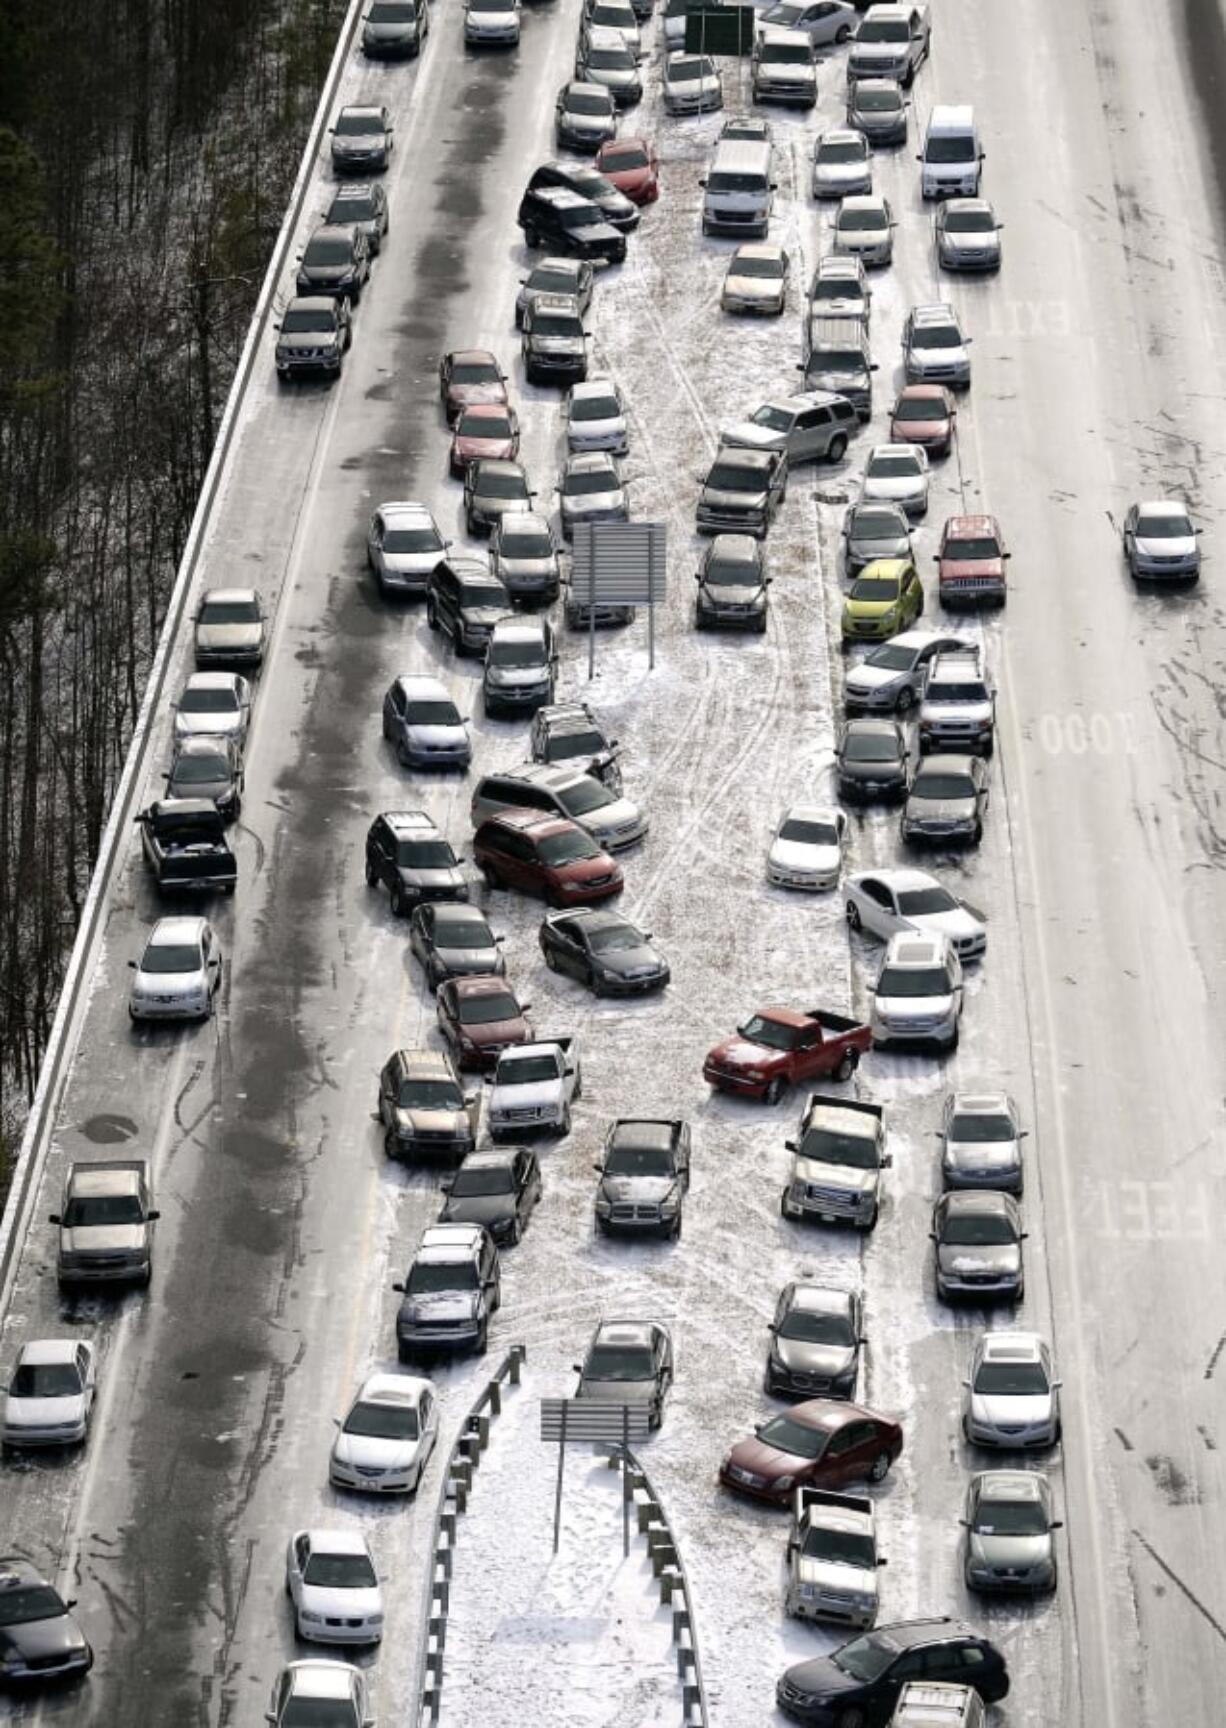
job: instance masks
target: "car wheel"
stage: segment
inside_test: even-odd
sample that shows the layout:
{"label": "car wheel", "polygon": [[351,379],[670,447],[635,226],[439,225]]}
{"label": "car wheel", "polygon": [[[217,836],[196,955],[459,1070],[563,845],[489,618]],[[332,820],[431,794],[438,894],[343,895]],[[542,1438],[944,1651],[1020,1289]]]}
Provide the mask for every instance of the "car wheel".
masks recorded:
{"label": "car wheel", "polygon": [[879,1483],[884,1480],[889,1471],[891,1462],[888,1454],[883,1452],[875,1458],[869,1472],[869,1480],[875,1483]]}
{"label": "car wheel", "polygon": [[410,909],[409,904],[399,883],[392,887],[390,899],[391,909],[396,917],[403,917],[407,915]]}
{"label": "car wheel", "polygon": [[879,1207],[874,1205],[872,1212],[862,1227],[866,1233],[870,1232],[874,1230],[878,1221],[879,1213]]}
{"label": "car wheel", "polygon": [[835,1071],[834,1078],[838,1081],[845,1081],[851,1078],[858,1066],[859,1056],[858,1052],[854,1050],[846,1050],[843,1055]]}
{"label": "car wheel", "polygon": [[517,1215],[513,1222],[510,1234],[508,1238],[508,1245],[513,1246],[518,1245],[522,1239],[523,1231],[523,1227],[521,1219]]}
{"label": "car wheel", "polygon": [[836,45],[845,45],[850,38],[851,34],[851,28],[847,25],[841,25],[836,32],[835,41]]}
{"label": "car wheel", "polygon": [[864,1728],[867,1720],[865,1711],[857,1706],[840,1711],[836,1719],[836,1728]]}
{"label": "car wheel", "polygon": [[398,1156],[398,1151],[395,1133],[392,1128],[385,1129],[384,1146],[385,1155],[390,1159],[396,1160]]}
{"label": "car wheel", "polygon": [[854,902],[847,901],[845,911],[846,922],[850,930],[854,932],[860,931],[862,927],[862,921],[860,913]]}
{"label": "car wheel", "polygon": [[898,697],[896,705],[896,711],[900,716],[908,713],[914,705],[916,695],[910,686],[904,686]]}
{"label": "car wheel", "polygon": [[438,629],[438,620],[437,609],[432,601],[427,601],[426,614],[428,626],[432,629]]}
{"label": "car wheel", "polygon": [[[240,817],[242,809],[242,799],[240,794],[235,794],[232,803],[232,819],[237,822]],[[984,753],[991,754],[990,749]]]}
{"label": "car wheel", "polygon": [[570,1134],[572,1123],[571,1112],[568,1105],[564,1110],[561,1119],[559,1132],[562,1137]]}
{"label": "car wheel", "polygon": [[952,1054],[956,1052],[959,1046],[960,1034],[960,1028],[956,1025],[953,1034],[945,1048],[947,1054]]}
{"label": "car wheel", "polygon": [[916,613],[917,618],[923,615],[925,607],[925,596],[921,593]]}
{"label": "car wheel", "polygon": [[581,1069],[576,1075],[573,1097],[574,1101],[579,1101],[583,1095],[583,1085],[582,1074]]}
{"label": "car wheel", "polygon": [[500,887],[500,880],[496,870],[491,863],[487,862],[481,864],[481,871],[488,889],[494,890]]}
{"label": "car wheel", "polygon": [[476,1353],[479,1355],[486,1355],[488,1348],[488,1322],[481,1327],[476,1344]]}
{"label": "car wheel", "polygon": [[785,1080],[777,1076],[769,1082],[764,1094],[764,1102],[768,1105],[772,1106],[776,1105],[782,1100],[786,1086]]}
{"label": "car wheel", "polygon": [[670,1233],[670,1241],[677,1242],[681,1240],[682,1232],[682,1220],[679,1214],[675,1224]]}
{"label": "car wheel", "polygon": [[839,433],[831,442],[827,451],[827,456],[830,461],[835,462],[841,461],[847,451],[847,437]]}
{"label": "car wheel", "polygon": [[983,835],[983,826],[981,821],[976,821],[973,831],[973,844],[977,846],[981,843]]}
{"label": "car wheel", "polygon": [[412,1363],[413,1359],[413,1351],[404,1341],[398,1340],[397,1350],[398,1360],[401,1365],[407,1365]]}
{"label": "car wheel", "polygon": [[550,950],[546,949],[544,953],[545,964],[550,971],[556,973],[558,970],[558,964],[556,955]]}

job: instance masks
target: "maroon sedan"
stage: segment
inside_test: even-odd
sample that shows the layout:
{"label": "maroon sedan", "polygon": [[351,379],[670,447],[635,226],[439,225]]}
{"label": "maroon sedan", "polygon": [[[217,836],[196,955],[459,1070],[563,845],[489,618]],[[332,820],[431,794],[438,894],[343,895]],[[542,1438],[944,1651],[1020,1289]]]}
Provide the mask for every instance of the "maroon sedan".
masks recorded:
{"label": "maroon sedan", "polygon": [[453,475],[463,477],[470,463],[485,458],[513,460],[518,455],[520,439],[518,418],[514,409],[504,404],[482,403],[463,408],[455,424],[450,453],[450,470]]}
{"label": "maroon sedan", "polygon": [[737,1493],[784,1508],[791,1508],[798,1485],[838,1490],[851,1483],[882,1481],[902,1449],[902,1430],[899,1423],[851,1403],[819,1399],[801,1403],[757,1428],[753,1437],[737,1443],[723,1460],[718,1474],[721,1484]]}
{"label": "maroon sedan", "polygon": [[436,1009],[438,1025],[459,1068],[493,1071],[499,1055],[506,1048],[531,1041],[534,1033],[526,1017],[530,1004],[520,1004],[514,991],[503,977],[475,976],[448,980],[438,989]]}
{"label": "maroon sedan", "polygon": [[608,899],[621,891],[625,883],[619,866],[585,831],[572,821],[540,810],[508,809],[485,818],[475,833],[473,854],[490,887],[513,887],[537,896],[558,907],[588,904]]}
{"label": "maroon sedan", "polygon": [[507,379],[495,354],[484,350],[456,350],[443,356],[439,369],[440,396],[444,406],[448,424],[452,425],[465,408],[478,404],[508,404]]}
{"label": "maroon sedan", "polygon": [[620,137],[603,144],[597,155],[594,166],[625,196],[640,206],[656,201],[659,195],[658,162],[653,148],[645,139],[638,137]]}
{"label": "maroon sedan", "polygon": [[947,455],[951,447],[956,411],[952,397],[944,386],[933,384],[914,384],[906,387],[897,398],[891,418],[890,433],[891,441],[918,444],[933,455]]}

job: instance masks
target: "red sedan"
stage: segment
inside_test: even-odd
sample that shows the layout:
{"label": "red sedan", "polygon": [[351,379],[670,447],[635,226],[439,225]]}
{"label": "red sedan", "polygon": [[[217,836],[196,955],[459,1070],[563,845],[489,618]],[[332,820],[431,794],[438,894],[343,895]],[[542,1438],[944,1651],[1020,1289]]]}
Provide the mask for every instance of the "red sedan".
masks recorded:
{"label": "red sedan", "polygon": [[450,454],[450,470],[453,475],[463,477],[470,462],[485,458],[514,460],[518,454],[520,439],[518,418],[513,408],[503,404],[476,404],[462,410],[454,428]]}
{"label": "red sedan", "polygon": [[881,1482],[902,1450],[903,1436],[899,1423],[851,1403],[819,1399],[803,1402],[759,1427],[753,1437],[737,1443],[722,1462],[718,1476],[721,1484],[740,1494],[784,1508],[792,1506],[798,1485],[837,1490],[853,1482]]}
{"label": "red sedan", "polygon": [[452,425],[464,409],[477,403],[506,405],[508,401],[507,378],[496,356],[486,350],[455,350],[445,355],[440,363],[439,372],[440,397],[443,403],[448,424]]}
{"label": "red sedan", "polygon": [[506,1048],[531,1041],[533,1033],[526,1016],[530,1004],[520,1004],[513,989],[502,978],[477,976],[448,980],[438,989],[436,1007],[438,1025],[459,1068],[492,1071],[499,1055]]}
{"label": "red sedan", "polygon": [[644,139],[636,137],[619,137],[604,144],[596,155],[595,166],[621,192],[634,203],[641,206],[655,201],[659,197],[658,163],[653,147]]}
{"label": "red sedan", "polygon": [[892,441],[917,444],[932,454],[946,455],[951,447],[956,410],[951,395],[944,386],[933,384],[914,384],[906,387],[897,398],[891,418],[890,433]]}

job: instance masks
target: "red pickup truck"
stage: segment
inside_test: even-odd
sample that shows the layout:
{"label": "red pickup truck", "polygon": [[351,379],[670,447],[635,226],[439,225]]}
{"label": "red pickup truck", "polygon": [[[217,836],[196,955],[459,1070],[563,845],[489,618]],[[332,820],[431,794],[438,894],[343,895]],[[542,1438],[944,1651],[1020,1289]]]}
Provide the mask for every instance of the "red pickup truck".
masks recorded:
{"label": "red pickup truck", "polygon": [[704,1080],[717,1089],[766,1100],[770,1105],[778,1102],[789,1085],[819,1078],[848,1079],[855,1071],[862,1053],[872,1048],[869,1026],[824,1010],[801,1011],[771,1008],[754,1013],[737,1031],[737,1036],[711,1049],[704,1063]]}

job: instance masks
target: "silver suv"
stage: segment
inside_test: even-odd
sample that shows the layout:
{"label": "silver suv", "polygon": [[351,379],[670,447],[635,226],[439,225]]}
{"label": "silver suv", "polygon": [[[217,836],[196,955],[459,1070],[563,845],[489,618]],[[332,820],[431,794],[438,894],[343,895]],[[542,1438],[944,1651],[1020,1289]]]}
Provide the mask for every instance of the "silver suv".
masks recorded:
{"label": "silver suv", "polygon": [[955,388],[968,388],[971,381],[971,362],[968,350],[971,339],[964,334],[953,307],[946,303],[915,306],[908,315],[903,329],[902,344],[905,375],[908,383],[921,382],[943,383]]}
{"label": "silver suv", "polygon": [[950,1053],[957,1048],[963,1000],[963,975],[961,961],[948,937],[898,933],[890,939],[874,990],[870,1024],[876,1048],[895,1042],[934,1045]]}
{"label": "silver suv", "polygon": [[405,1280],[392,1286],[402,1297],[396,1323],[399,1360],[406,1364],[425,1351],[474,1347],[479,1354],[486,1351],[489,1320],[501,1303],[500,1264],[496,1246],[484,1226],[472,1224],[449,1224],[430,1227],[425,1232]]}
{"label": "silver suv", "polygon": [[995,686],[987,671],[981,647],[969,645],[954,652],[939,653],[929,664],[919,711],[918,741],[921,752],[955,749],[991,756],[995,740]]}
{"label": "silver suv", "polygon": [[558,657],[551,623],[545,618],[501,618],[494,626],[487,645],[483,682],[484,705],[487,714],[529,712],[554,699]]}
{"label": "silver suv", "polygon": [[545,811],[575,822],[588,831],[600,847],[614,853],[640,842],[648,833],[648,822],[640,807],[579,767],[566,764],[551,765],[532,763],[511,771],[486,775],[478,782],[471,799],[471,818],[475,829],[490,816],[507,809],[527,808]]}
{"label": "silver suv", "polygon": [[818,390],[770,400],[757,409],[747,421],[739,422],[720,436],[725,446],[764,450],[786,450],[789,466],[820,459],[837,462],[845,455],[850,437],[859,431],[859,418],[856,408],[847,398],[832,391]]}

